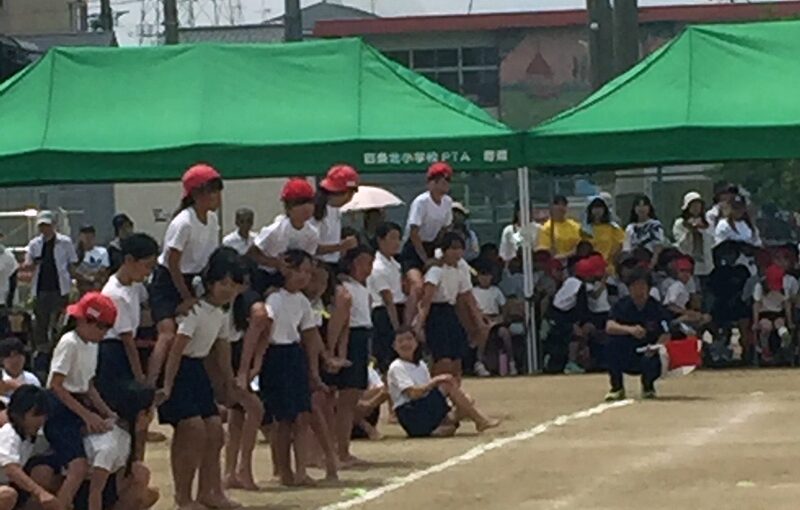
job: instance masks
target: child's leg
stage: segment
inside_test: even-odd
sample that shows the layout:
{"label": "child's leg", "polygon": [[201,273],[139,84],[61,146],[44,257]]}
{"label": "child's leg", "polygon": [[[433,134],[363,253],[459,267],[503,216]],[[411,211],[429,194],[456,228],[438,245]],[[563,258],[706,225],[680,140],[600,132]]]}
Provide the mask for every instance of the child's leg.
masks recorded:
{"label": "child's leg", "polygon": [[203,420],[206,432],[206,440],[199,471],[198,495],[197,501],[206,507],[222,509],[231,508],[237,508],[239,505],[227,499],[223,490],[220,465],[220,455],[224,442],[224,430],[219,416],[214,416]]}
{"label": "child's leg", "polygon": [[320,392],[315,392],[312,396],[311,428],[325,456],[326,479],[338,479],[337,471],[338,467],[336,457],[334,442],[325,414],[325,408],[327,404],[327,396]]}
{"label": "child's leg", "polygon": [[459,415],[467,417],[475,423],[476,428],[479,432],[499,425],[500,420],[492,419],[482,414],[476,407],[473,400],[467,395],[455,383],[447,383],[439,386],[454,404]]}
{"label": "child's leg", "polygon": [[89,510],[103,510],[103,492],[110,475],[109,471],[99,468],[92,468],[91,472],[89,488]]}
{"label": "child's leg", "polygon": [[10,486],[0,486],[0,510],[13,510],[15,507],[18,499],[18,495],[16,490]]}
{"label": "child's leg", "polygon": [[178,422],[171,445],[171,465],[175,488],[175,502],[178,508],[194,506],[194,500],[192,496],[192,488],[195,476],[200,467],[204,452],[207,447],[206,425],[201,417],[194,417]]}
{"label": "child's leg", "polygon": [[80,486],[86,478],[89,472],[89,466],[86,457],[74,459],[68,463],[65,478],[56,496],[59,500],[64,508],[70,508],[74,498]]}
{"label": "child's leg", "polygon": [[375,409],[380,407],[385,402],[389,399],[388,391],[385,386],[384,387],[374,388],[363,392],[362,396],[356,408],[354,422],[359,423],[372,413]]}
{"label": "child's leg", "polygon": [[140,510],[147,509],[155,505],[160,496],[159,490],[149,488],[150,478],[151,478],[149,469],[141,462],[135,462],[132,467],[131,474],[121,479],[119,475],[117,477],[120,482],[119,486],[117,503],[114,505],[113,510]]}
{"label": "child's leg", "polygon": [[240,457],[239,460],[238,470],[235,474],[241,487],[247,490],[260,490],[256,484],[253,469],[253,456],[256,444],[258,431],[263,419],[264,413],[264,407],[260,400],[255,394],[249,393],[245,393],[241,401],[241,405],[245,408],[244,418],[244,422],[242,426],[241,439],[239,450]]}
{"label": "child's leg", "polygon": [[362,394],[362,390],[349,388],[340,389],[337,403],[336,412],[337,442],[339,460],[344,464],[351,464],[359,460],[350,454],[350,442],[354,418],[355,409]]}
{"label": "child's leg", "polygon": [[758,324],[759,338],[759,345],[764,349],[768,350],[769,344],[769,338],[773,331],[773,322],[768,319],[761,319]]}
{"label": "child's leg", "polygon": [[310,441],[311,437],[310,431],[310,418],[309,413],[301,413],[293,423],[292,429],[296,468],[295,481],[295,485],[313,485],[314,481],[307,475],[307,467]]}
{"label": "child's leg", "polygon": [[235,407],[231,407],[229,411],[227,444],[225,446],[225,478],[224,483],[226,488],[240,488],[236,475],[238,467],[238,463],[241,444],[243,423],[246,415],[242,409]]}
{"label": "child's leg", "polygon": [[416,316],[418,305],[421,298],[423,286],[423,276],[421,271],[417,269],[411,269],[406,273],[405,278],[408,291],[406,304],[404,310],[404,324],[409,325],[413,324],[413,321]]}
{"label": "child's leg", "polygon": [[158,338],[148,361],[147,378],[147,383],[152,386],[156,386],[162,370],[176,333],[176,323],[174,319],[169,318],[161,321],[157,324]]}
{"label": "child's leg", "polygon": [[290,450],[292,442],[293,422],[280,421],[273,425],[274,431],[273,442],[273,461],[277,470],[277,474],[280,478],[281,483],[286,486],[290,486],[294,485],[294,475],[291,468]]}

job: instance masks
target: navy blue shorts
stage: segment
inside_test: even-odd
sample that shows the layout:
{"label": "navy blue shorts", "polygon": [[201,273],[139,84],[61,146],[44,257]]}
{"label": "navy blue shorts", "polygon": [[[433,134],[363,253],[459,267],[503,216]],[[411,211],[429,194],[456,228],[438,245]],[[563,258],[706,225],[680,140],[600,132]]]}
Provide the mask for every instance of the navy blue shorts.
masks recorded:
{"label": "navy blue shorts", "polygon": [[[416,269],[424,272],[425,264],[419,256],[411,241],[407,241],[402,250],[400,256],[400,260],[403,273],[405,273],[412,269]],[[429,243],[423,242],[423,247],[428,257],[433,257],[435,252],[435,243],[431,242]]]}
{"label": "navy blue shorts", "polygon": [[[174,284],[168,269],[164,266],[158,265],[154,270],[151,282],[148,289],[150,307],[152,319],[156,324],[161,321],[166,319],[175,318],[177,314],[177,309],[182,301],[180,293]],[[183,277],[190,292],[194,292],[193,285],[195,274],[184,274]]]}
{"label": "navy blue shorts", "polygon": [[175,426],[181,421],[197,417],[204,419],[219,415],[214,396],[214,391],[209,377],[204,365],[204,360],[200,358],[192,358],[184,356],[181,360],[177,375],[173,384],[173,388],[169,399],[158,408],[159,423]]}
{"label": "navy blue shorts", "polygon": [[432,303],[425,326],[426,342],[435,362],[443,359],[460,360],[464,357],[468,350],[468,342],[466,333],[459,320],[454,306],[446,303]]}
{"label": "navy blue shorts", "polygon": [[[393,347],[395,335],[386,307],[379,307],[372,310],[373,332],[371,354],[375,357],[379,371],[383,374],[388,373],[389,364],[397,357]],[[396,305],[399,320],[402,321],[404,310],[404,304]]]}
{"label": "navy blue shorts", "polygon": [[262,368],[259,379],[260,383],[260,394],[266,410],[275,421],[282,422],[293,422],[300,414],[311,412],[311,403],[308,364],[306,355],[299,342],[286,345],[270,345],[264,357]]}
{"label": "navy blue shorts", "polygon": [[399,423],[409,437],[428,437],[440,426],[447,416],[450,411],[450,407],[445,397],[438,389],[434,389],[422,398],[407,403],[400,406],[395,409],[396,415]]}
{"label": "navy blue shorts", "polygon": [[[84,423],[82,419],[65,405],[55,393],[48,390],[48,417],[44,426],[45,436],[53,452],[52,461],[55,466],[64,467],[75,459],[86,458],[86,453],[84,447],[82,430]],[[84,395],[73,395],[82,402],[86,400]]]}
{"label": "navy blue shorts", "polygon": [[120,401],[125,390],[135,379],[124,345],[120,339],[105,339],[99,344],[97,372],[94,381],[97,389],[103,399],[115,413],[119,413]]}
{"label": "navy blue shorts", "polygon": [[351,328],[349,336],[347,358],[351,363],[350,367],[344,368],[331,377],[331,384],[339,389],[355,389],[366,390],[368,381],[369,350],[369,346],[372,336],[372,329],[368,328]]}

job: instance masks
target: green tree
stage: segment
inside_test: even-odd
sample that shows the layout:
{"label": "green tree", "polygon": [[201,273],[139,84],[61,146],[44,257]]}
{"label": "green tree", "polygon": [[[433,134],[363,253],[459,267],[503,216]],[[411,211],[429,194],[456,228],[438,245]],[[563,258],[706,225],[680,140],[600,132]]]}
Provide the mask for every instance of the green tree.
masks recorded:
{"label": "green tree", "polygon": [[778,160],[774,161],[760,161],[725,163],[720,167],[720,178],[740,185],[752,193],[753,201],[758,204],[774,204],[781,209],[792,211],[800,211],[800,160]]}

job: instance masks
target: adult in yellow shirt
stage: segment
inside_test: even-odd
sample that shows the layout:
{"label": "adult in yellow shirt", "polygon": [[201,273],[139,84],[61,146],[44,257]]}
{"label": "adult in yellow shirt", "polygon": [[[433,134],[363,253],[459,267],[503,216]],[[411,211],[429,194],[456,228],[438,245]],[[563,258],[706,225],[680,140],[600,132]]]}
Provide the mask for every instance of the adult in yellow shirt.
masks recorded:
{"label": "adult in yellow shirt", "polygon": [[609,206],[602,197],[596,197],[589,204],[586,211],[586,220],[582,227],[582,238],[591,242],[595,251],[601,254],[610,268],[614,267],[615,258],[622,250],[625,235],[623,230],[617,223],[612,220]]}
{"label": "adult in yellow shirt", "polygon": [[554,197],[551,206],[551,218],[545,222],[539,232],[537,249],[549,251],[557,258],[566,258],[573,255],[578,244],[581,240],[581,226],[577,221],[567,218],[568,208],[568,201],[565,196],[559,195]]}

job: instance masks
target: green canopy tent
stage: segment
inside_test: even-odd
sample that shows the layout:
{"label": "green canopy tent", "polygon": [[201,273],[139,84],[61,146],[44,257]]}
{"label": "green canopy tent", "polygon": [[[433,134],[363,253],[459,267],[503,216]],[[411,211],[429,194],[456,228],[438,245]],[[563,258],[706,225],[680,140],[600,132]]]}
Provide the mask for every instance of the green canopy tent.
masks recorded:
{"label": "green canopy tent", "polygon": [[690,26],[678,37],[633,68],[608,84],[579,105],[538,126],[526,134],[525,149],[527,163],[539,167],[616,167],[738,160],[800,158],[800,20],[729,25]]}
{"label": "green canopy tent", "polygon": [[366,173],[421,170],[434,160],[448,160],[459,170],[503,170],[522,164],[521,138],[472,103],[382,56],[379,52],[354,38],[329,41],[266,45],[183,45],[146,48],[58,48],[0,87],[0,185],[175,180],[189,164],[199,160],[209,161],[221,170],[225,178],[319,174],[333,162],[350,162]]}

